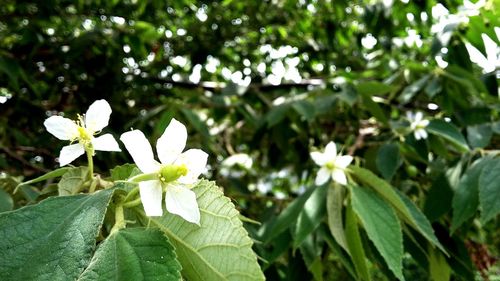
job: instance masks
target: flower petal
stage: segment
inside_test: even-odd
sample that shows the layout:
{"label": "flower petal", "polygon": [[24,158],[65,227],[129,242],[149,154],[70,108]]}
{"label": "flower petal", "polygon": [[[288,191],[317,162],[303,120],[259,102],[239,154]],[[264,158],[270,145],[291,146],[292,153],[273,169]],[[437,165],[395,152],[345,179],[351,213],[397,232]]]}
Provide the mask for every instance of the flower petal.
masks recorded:
{"label": "flower petal", "polygon": [[120,139],[124,144],[126,148],[131,155],[134,161],[140,170],[144,173],[150,173],[159,170],[159,165],[154,159],[154,158],[151,146],[146,138],[142,132],[138,130],[134,130],[125,133],[121,135]]}
{"label": "flower petal", "polygon": [[416,111],[415,118],[416,119],[414,119],[416,123],[419,123],[423,118],[423,113],[419,111],[417,113]]}
{"label": "flower petal", "polygon": [[60,152],[59,159],[60,166],[64,166],[70,163],[74,160],[80,156],[85,153],[85,151],[83,145],[79,143],[75,144],[66,146],[63,147]]}
{"label": "flower petal", "polygon": [[177,159],[184,149],[186,144],[187,138],[187,131],[185,126],[174,118],[173,117],[170,123],[162,135],[157,141],[156,147],[158,156],[162,164],[171,164]]}
{"label": "flower petal", "polygon": [[311,152],[310,155],[312,159],[318,166],[322,166],[326,164],[327,163],[329,159],[328,160],[325,156],[325,153],[323,153],[315,151],[316,152]]}
{"label": "flower petal", "polygon": [[180,165],[185,164],[188,170],[186,175],[179,178],[178,181],[184,184],[192,184],[196,182],[201,173],[205,170],[207,163],[208,158],[208,154],[203,151],[199,149],[189,149],[180,155],[178,159],[175,162],[176,165]]}
{"label": "flower petal", "polygon": [[334,169],[332,172],[332,179],[336,182],[340,184],[345,185],[347,184],[347,179],[345,174],[343,170],[341,169]]}
{"label": "flower petal", "polygon": [[95,138],[92,139],[92,144],[95,150],[104,151],[114,151],[121,152],[121,150],[118,144],[114,138],[111,134],[106,134],[99,137]]}
{"label": "flower petal", "polygon": [[78,136],[78,127],[75,122],[69,119],[59,116],[51,116],[44,121],[44,125],[48,132],[56,137],[61,140],[71,140]]}
{"label": "flower petal", "polygon": [[327,145],[325,149],[324,155],[327,160],[332,160],[336,158],[337,154],[337,150],[335,142],[331,141],[327,144]]}
{"label": "flower petal", "polygon": [[322,185],[328,181],[330,177],[330,170],[325,167],[322,167],[318,172],[315,180],[315,184],[318,186]]}
{"label": "flower petal", "polygon": [[162,216],[163,212],[162,211],[162,188],[160,180],[151,180],[149,181],[145,181],[139,182],[139,188],[140,196],[145,212],[147,216]]}
{"label": "flower petal", "polygon": [[170,213],[175,214],[180,216],[187,221],[199,225],[200,223],[200,214],[198,205],[196,199],[196,194],[191,190],[185,187],[178,185],[168,185],[165,197],[166,208]]}
{"label": "flower petal", "polygon": [[108,125],[110,117],[112,111],[109,104],[106,100],[102,99],[96,101],[92,104],[90,106],[85,115],[85,127],[93,132],[93,133],[101,130]]}
{"label": "flower petal", "polygon": [[353,157],[349,155],[346,155],[342,156],[338,156],[335,161],[335,166],[341,168],[345,168],[352,162],[353,158]]}
{"label": "flower petal", "polygon": [[430,121],[426,119],[422,120],[421,120],[419,124],[420,127],[427,127],[429,125]]}

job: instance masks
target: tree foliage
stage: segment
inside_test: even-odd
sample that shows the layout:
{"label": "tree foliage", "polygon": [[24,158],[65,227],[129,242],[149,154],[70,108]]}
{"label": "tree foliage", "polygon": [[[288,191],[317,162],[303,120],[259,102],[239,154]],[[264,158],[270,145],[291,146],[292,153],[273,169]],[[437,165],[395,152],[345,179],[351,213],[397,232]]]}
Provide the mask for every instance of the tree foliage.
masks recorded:
{"label": "tree foliage", "polygon": [[[469,280],[498,272],[491,264],[499,254],[499,179],[500,109],[498,80],[499,36],[498,2],[491,0],[475,3],[456,1],[189,1],[119,1],[77,0],[22,1],[4,0],[0,9],[0,213],[31,205],[24,212],[58,201],[47,197],[80,193],[83,183],[77,176],[87,174],[85,168],[54,170],[52,176],[26,182],[58,167],[56,159],[63,142],[55,143],[42,126],[45,117],[56,114],[74,117],[96,99],[106,98],[114,108],[108,131],[115,135],[136,127],[156,141],[174,116],[190,129],[188,147],[200,147],[209,153],[210,168],[205,177],[215,180],[244,216],[246,230],[257,243],[253,246],[268,280],[389,280],[395,277],[410,280],[447,280],[451,278]],[[309,153],[321,149],[330,141],[336,142],[343,152],[356,158],[348,170],[349,185],[314,186],[317,169]],[[145,243],[133,230],[116,233],[95,252],[105,256],[107,247],[119,253],[131,241]],[[96,154],[96,170],[104,179],[115,165],[132,161],[124,154]],[[405,114],[422,112],[429,125],[424,129],[429,136],[419,140]],[[111,171],[112,180],[128,178],[131,169]],[[176,277],[180,270],[174,261],[172,268],[162,269]],[[172,245],[154,244],[170,255]],[[77,195],[70,200],[87,200]],[[169,237],[174,246],[181,242]]]}

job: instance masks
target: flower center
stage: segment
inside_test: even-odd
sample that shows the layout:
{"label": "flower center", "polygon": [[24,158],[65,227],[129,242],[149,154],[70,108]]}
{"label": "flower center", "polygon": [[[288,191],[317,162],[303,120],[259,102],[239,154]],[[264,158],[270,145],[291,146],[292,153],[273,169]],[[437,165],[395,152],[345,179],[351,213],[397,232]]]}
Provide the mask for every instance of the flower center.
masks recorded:
{"label": "flower center", "polygon": [[84,127],[79,126],[78,128],[78,132],[79,134],[78,139],[83,142],[89,142],[91,140],[92,136]]}
{"label": "flower center", "polygon": [[335,163],[334,161],[330,161],[328,162],[327,162],[325,166],[326,166],[327,169],[332,170],[335,168]]}
{"label": "flower center", "polygon": [[165,183],[171,182],[176,180],[182,176],[183,176],[187,175],[188,169],[185,164],[181,164],[183,165],[163,165],[160,170],[158,176],[160,180],[161,181]]}

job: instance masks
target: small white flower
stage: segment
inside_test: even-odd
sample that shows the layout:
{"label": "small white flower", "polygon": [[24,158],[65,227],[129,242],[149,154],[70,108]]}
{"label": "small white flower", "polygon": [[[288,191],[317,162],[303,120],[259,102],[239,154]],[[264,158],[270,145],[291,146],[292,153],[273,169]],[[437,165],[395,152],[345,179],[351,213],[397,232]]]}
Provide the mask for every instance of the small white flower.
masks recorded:
{"label": "small white flower", "polygon": [[89,149],[92,153],[96,150],[105,151],[121,151],[117,142],[111,134],[106,134],[94,139],[94,135],[99,133],[102,129],[108,125],[110,115],[112,111],[108,102],[102,99],[94,102],[89,108],[84,116],[79,116],[77,122],[60,116],[51,116],[44,121],[44,125],[49,133],[61,140],[68,140],[72,142],[79,141],[77,143],[62,147],[59,158],[60,166],[65,166],[83,154]]}
{"label": "small white flower", "polygon": [[330,177],[336,182],[346,186],[347,180],[344,169],[353,161],[353,157],[348,155],[337,155],[337,151],[336,146],[334,142],[329,142],[326,147],[324,152],[310,152],[311,157],[315,163],[321,167],[317,174],[315,181],[315,185],[321,185],[327,182]]}
{"label": "small white flower", "polygon": [[200,219],[200,214],[195,193],[190,189],[206,167],[208,154],[199,149],[192,149],[182,152],[185,148],[187,137],[187,131],[185,126],[174,118],[158,140],[156,146],[157,153],[161,163],[158,163],[154,158],[151,146],[142,132],[138,130],[127,132],[121,135],[120,139],[125,145],[139,169],[145,174],[151,175],[147,180],[139,182],[139,190],[142,203],[147,216],[161,216],[163,212],[162,209],[162,193],[165,189],[165,202],[167,211],[173,214],[176,214],[188,221],[199,225]]}
{"label": "small white flower", "polygon": [[417,112],[414,114],[411,112],[407,112],[407,119],[409,120],[410,124],[410,128],[413,132],[416,139],[416,140],[425,139],[426,139],[428,135],[425,129],[429,124],[429,120],[425,119],[423,119],[423,115],[422,112]]}

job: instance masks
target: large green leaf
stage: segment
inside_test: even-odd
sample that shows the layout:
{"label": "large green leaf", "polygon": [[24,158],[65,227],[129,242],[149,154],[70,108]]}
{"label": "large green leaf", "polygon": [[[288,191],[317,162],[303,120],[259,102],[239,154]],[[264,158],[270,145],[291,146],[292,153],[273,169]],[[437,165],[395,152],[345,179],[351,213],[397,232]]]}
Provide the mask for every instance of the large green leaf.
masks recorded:
{"label": "large green leaf", "polygon": [[365,81],[367,82],[362,82],[356,85],[356,89],[360,94],[365,95],[373,96],[374,95],[384,95],[394,90],[396,88],[395,87],[376,81]]}
{"label": "large green leaf", "polygon": [[60,196],[68,195],[72,195],[77,193],[81,190],[83,185],[88,179],[89,175],[88,176],[89,171],[87,167],[76,167],[78,168],[73,168],[66,172],[62,177],[58,184],[58,191]]}
{"label": "large green leaf", "polygon": [[487,168],[482,169],[479,179],[479,201],[481,209],[481,223],[484,224],[495,217],[500,211],[500,158],[496,158],[491,161]]}
{"label": "large green leaf", "polygon": [[422,213],[414,204],[412,201],[399,194],[391,185],[368,170],[357,166],[350,166],[349,169],[353,172],[356,177],[366,185],[371,187],[387,201],[388,201],[401,217],[407,223],[422,234],[427,240],[444,251],[444,249],[438,241],[430,224],[426,217]]}
{"label": "large green leaf", "polygon": [[436,281],[449,281],[450,279],[451,273],[451,269],[446,260],[443,254],[433,249],[429,249],[429,271],[431,279],[431,280]]}
{"label": "large green leaf", "polygon": [[403,241],[400,223],[392,207],[381,198],[373,190],[357,186],[351,186],[352,202],[353,209],[360,219],[365,229],[368,236],[384,259],[388,266],[398,279],[405,280],[402,271]]}
{"label": "large green leaf", "polygon": [[295,229],[294,242],[294,248],[297,248],[309,234],[315,230],[321,222],[323,217],[325,213],[326,194],[328,186],[324,185],[323,186],[317,187],[312,194],[308,199],[304,205],[297,219],[297,224]]}
{"label": "large green leaf", "polygon": [[411,100],[418,92],[422,90],[431,76],[432,75],[424,75],[423,77],[404,88],[401,94],[398,98],[399,102],[403,104],[405,104],[411,101]]}
{"label": "large green leaf", "polygon": [[266,230],[262,238],[265,242],[269,242],[273,238],[285,230],[290,227],[291,224],[295,222],[301,211],[305,203],[311,195],[315,188],[308,188],[301,196],[297,198],[288,205],[280,214],[277,218],[275,222]]}
{"label": "large green leaf", "polygon": [[0,214],[0,273],[0,280],[75,280],[88,264],[91,258],[99,231],[109,202],[113,192],[111,189],[90,195],[80,195],[60,197],[53,197],[45,200],[36,205],[29,206],[13,211]]}
{"label": "large green leaf", "polygon": [[361,239],[358,226],[358,219],[351,205],[348,205],[346,209],[346,226],[345,230],[346,234],[346,242],[359,280],[363,280],[367,281],[371,280],[367,265],[366,256]]}
{"label": "large green leaf", "polygon": [[264,276],[257,262],[257,258],[252,249],[252,242],[238,217],[238,213],[231,202],[214,183],[202,180],[193,190],[196,194],[201,214],[200,226],[188,222],[178,216],[167,213],[161,217],[152,219],[152,222],[165,232],[176,249],[177,256],[183,268],[182,273],[189,281],[202,280],[206,281],[215,280],[264,280]]}
{"label": "large green leaf", "polygon": [[401,159],[398,145],[393,143],[389,143],[381,146],[378,151],[376,161],[377,168],[385,179],[390,180],[393,176],[398,168],[401,164]]}
{"label": "large green leaf", "polygon": [[475,161],[462,177],[459,182],[453,198],[452,205],[453,213],[451,231],[453,232],[461,225],[475,214],[478,208],[479,202],[479,178],[484,167],[489,166],[492,160],[491,158],[487,157]]}
{"label": "large green leaf", "polygon": [[465,139],[458,129],[452,124],[443,120],[435,119],[436,120],[431,120],[429,124],[426,128],[429,132],[435,134],[444,138],[448,140],[457,146],[461,150],[465,152],[469,150],[469,148]]}
{"label": "large green leaf", "polygon": [[132,228],[128,229],[123,229],[112,234],[101,244],[95,253],[88,267],[82,274],[78,280],[87,281],[100,280],[104,281],[111,280],[141,280],[145,281],[150,280],[181,280],[180,270],[181,266],[177,260],[174,248],[170,243],[168,239],[160,230],[153,228]]}
{"label": "large green leaf", "polygon": [[342,213],[345,189],[343,186],[339,185],[337,186],[333,186],[328,188],[327,197],[327,203],[328,225],[331,233],[335,240],[343,249],[349,253],[348,247],[347,246]]}

